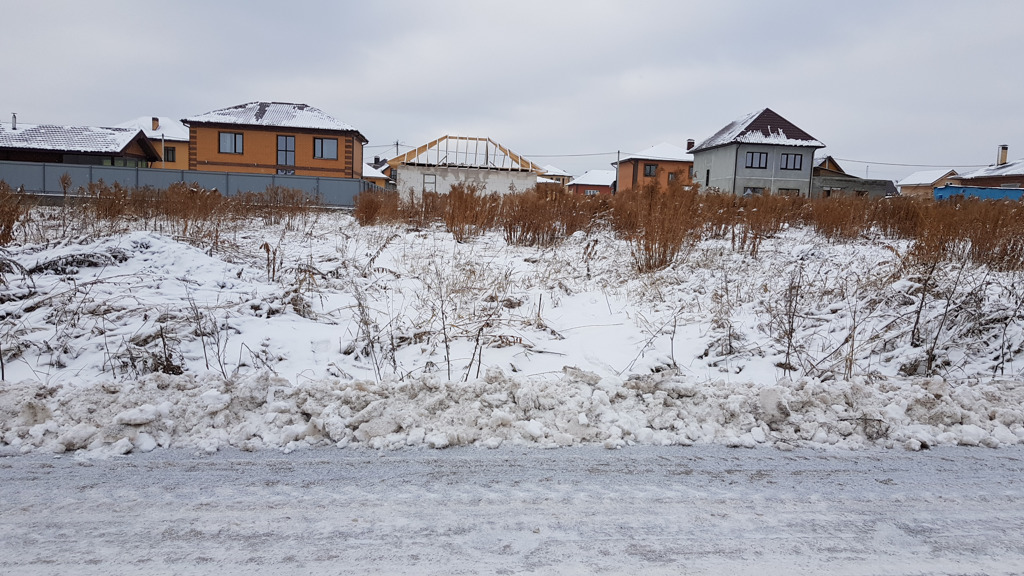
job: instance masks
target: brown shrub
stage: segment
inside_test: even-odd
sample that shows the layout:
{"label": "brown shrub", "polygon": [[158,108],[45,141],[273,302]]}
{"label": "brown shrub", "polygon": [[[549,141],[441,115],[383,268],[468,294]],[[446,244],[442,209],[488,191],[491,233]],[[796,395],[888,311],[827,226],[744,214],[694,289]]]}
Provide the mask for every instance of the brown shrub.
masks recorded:
{"label": "brown shrub", "polygon": [[15,230],[18,224],[26,215],[33,204],[29,196],[15,191],[4,181],[0,179],[0,245],[8,245],[14,238]]}
{"label": "brown shrub", "polygon": [[368,190],[360,193],[355,198],[355,208],[353,214],[358,223],[362,226],[367,226],[389,222],[396,222],[399,218],[399,202],[398,193],[393,191]]}
{"label": "brown shrub", "polygon": [[626,191],[614,197],[612,204],[612,222],[616,233],[631,244],[631,251],[637,270],[642,273],[654,271],[670,266],[686,244],[698,240],[700,235],[697,207],[697,194],[694,190],[678,189],[665,192],[655,185]]}
{"label": "brown shrub", "polygon": [[479,235],[491,229],[496,225],[501,201],[499,195],[487,193],[481,186],[474,184],[458,183],[452,185],[448,194],[448,198],[445,209],[444,218],[447,230],[452,233],[456,241],[461,243],[468,239]]}

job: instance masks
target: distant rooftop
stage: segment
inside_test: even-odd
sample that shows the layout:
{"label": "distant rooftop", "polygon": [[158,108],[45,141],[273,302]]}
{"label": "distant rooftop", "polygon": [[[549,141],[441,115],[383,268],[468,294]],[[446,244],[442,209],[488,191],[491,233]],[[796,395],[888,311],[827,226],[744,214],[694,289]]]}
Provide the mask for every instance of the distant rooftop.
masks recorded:
{"label": "distant rooftop", "polygon": [[122,152],[140,133],[140,129],[94,127],[84,126],[40,125],[18,123],[16,131],[12,129],[10,124],[0,124],[0,148],[11,148],[88,153],[114,154]]}
{"label": "distant rooftop", "polygon": [[560,168],[549,164],[542,167],[544,171],[545,175],[552,176],[572,176]]}
{"label": "distant rooftop", "polygon": [[582,175],[570,181],[568,185],[589,185],[610,186],[616,181],[616,171],[612,170],[589,170]]}
{"label": "distant rooftop", "polygon": [[981,178],[1005,176],[1019,176],[1024,175],[1024,158],[1015,161],[1000,165],[993,165],[958,176],[960,180],[968,180],[976,178]]}
{"label": "distant rooftop", "polygon": [[904,178],[897,183],[897,186],[920,186],[931,185],[948,176],[957,176],[956,170],[951,169],[934,169],[915,172]]}
{"label": "distant rooftop", "polygon": [[[188,142],[189,138],[189,129],[181,121],[167,117],[157,116],[159,117],[145,116],[121,123],[115,127],[124,128],[141,129],[147,137],[153,140],[159,140],[162,138],[167,140]],[[153,119],[156,118],[158,123],[157,128],[153,129]]]}
{"label": "distant rooftop", "polygon": [[[622,162],[635,159],[648,160],[683,161],[693,161],[692,154],[680,147],[665,142],[635,153],[628,153],[619,158],[618,162]],[[612,162],[613,167],[617,162]]]}

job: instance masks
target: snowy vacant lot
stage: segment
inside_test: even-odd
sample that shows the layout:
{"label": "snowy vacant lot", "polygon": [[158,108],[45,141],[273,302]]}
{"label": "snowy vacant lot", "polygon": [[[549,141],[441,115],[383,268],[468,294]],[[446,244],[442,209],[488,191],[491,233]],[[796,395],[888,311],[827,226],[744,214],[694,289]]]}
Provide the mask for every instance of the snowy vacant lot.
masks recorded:
{"label": "snowy vacant lot", "polygon": [[241,452],[230,448],[210,456],[172,449],[105,459],[35,454],[0,459],[0,573],[22,576],[135,574],[222,575],[277,574],[467,574],[948,575],[1007,575],[1024,573],[1024,450],[1020,446],[996,450],[944,447],[914,453],[876,448],[855,451],[830,449],[740,450],[710,445],[689,447],[638,446],[612,451],[590,446],[546,450],[524,447],[384,450],[315,448],[284,455],[277,451]]}
{"label": "snowy vacant lot", "polygon": [[1022,275],[955,261],[925,270],[908,259],[909,245],[875,236],[832,242],[796,226],[761,240],[754,256],[723,239],[706,239],[688,247],[672,266],[654,273],[637,274],[628,244],[603,227],[575,234],[550,249],[510,246],[495,232],[456,243],[442,224],[420,229],[397,225],[361,227],[345,212],[312,212],[272,221],[227,219],[214,223],[92,222],[58,235],[65,214],[39,209],[4,251],[0,309],[4,381],[0,391],[0,449],[6,453],[87,451],[118,454],[164,447],[264,449],[359,445],[379,448],[526,445],[675,445],[893,447],[913,450],[944,445],[1000,447],[1019,443],[1024,435]]}

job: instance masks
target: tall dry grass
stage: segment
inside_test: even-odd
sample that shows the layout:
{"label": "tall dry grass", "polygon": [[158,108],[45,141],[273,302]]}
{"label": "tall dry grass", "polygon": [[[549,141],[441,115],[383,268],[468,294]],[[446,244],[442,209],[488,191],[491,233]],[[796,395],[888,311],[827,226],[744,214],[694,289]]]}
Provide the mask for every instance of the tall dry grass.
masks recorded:
{"label": "tall dry grass", "polygon": [[665,191],[655,187],[624,191],[610,199],[573,196],[554,188],[539,187],[519,194],[491,195],[472,185],[457,185],[447,194],[425,196],[417,203],[400,203],[397,193],[366,193],[357,198],[356,217],[364,226],[386,221],[400,221],[421,226],[442,220],[458,242],[498,227],[509,244],[547,246],[578,231],[606,225],[631,245],[636,269],[645,273],[669,266],[687,244],[710,238],[728,239],[733,249],[756,257],[763,242],[789,227],[809,227],[828,241],[843,242],[858,238],[880,237],[911,242],[906,261],[915,265],[965,261],[1002,270],[1024,270],[1024,203],[961,198],[938,202],[927,199],[841,196],[818,199],[776,195],[739,196],[677,185]]}
{"label": "tall dry grass", "polygon": [[489,193],[481,186],[471,183],[459,183],[451,185],[444,213],[444,220],[447,230],[452,233],[455,240],[461,243],[471,238],[476,237],[494,228],[497,224],[501,203],[501,196]]}
{"label": "tall dry grass", "polygon": [[654,184],[642,188],[625,191],[615,196],[611,203],[613,227],[618,236],[630,243],[634,264],[637,270],[642,273],[659,270],[671,265],[686,245],[694,243],[700,239],[701,220],[699,216],[698,191],[680,187],[664,191]]}
{"label": "tall dry grass", "polygon": [[34,202],[30,196],[13,190],[5,181],[0,180],[0,246],[6,245],[13,241],[18,224],[23,221]]}

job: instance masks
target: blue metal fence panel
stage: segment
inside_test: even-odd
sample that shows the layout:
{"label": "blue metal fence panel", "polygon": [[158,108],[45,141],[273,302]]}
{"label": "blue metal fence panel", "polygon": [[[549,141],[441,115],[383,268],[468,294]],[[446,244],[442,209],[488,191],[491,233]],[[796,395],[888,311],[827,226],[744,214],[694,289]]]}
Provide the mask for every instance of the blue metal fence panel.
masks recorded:
{"label": "blue metal fence panel", "polygon": [[1019,201],[1024,193],[1024,189],[1020,188],[991,188],[947,185],[942,187],[936,187],[934,190],[934,196],[936,200],[944,200],[954,196],[972,197],[981,199],[992,200],[996,200],[1005,199]]}
{"label": "blue metal fence panel", "polygon": [[311,195],[318,196],[324,205],[352,207],[355,203],[355,196],[363,191],[380,188],[360,179],[326,178],[305,176],[253,174],[80,165],[0,161],[0,179],[15,188],[23,187],[26,192],[37,194],[62,194],[60,179],[66,172],[72,179],[71,193],[102,179],[105,184],[112,185],[115,181],[128,188],[149,186],[159,189],[165,189],[175,182],[195,183],[206,189],[215,189],[225,195],[234,195],[240,192],[262,192],[269,186],[278,186],[302,190]]}

